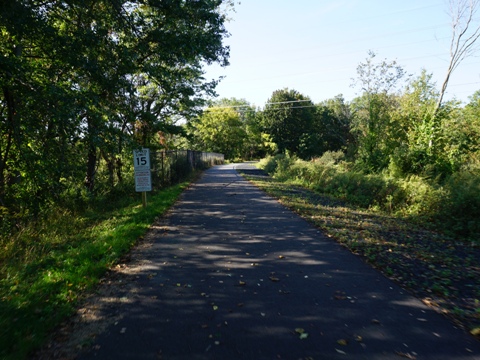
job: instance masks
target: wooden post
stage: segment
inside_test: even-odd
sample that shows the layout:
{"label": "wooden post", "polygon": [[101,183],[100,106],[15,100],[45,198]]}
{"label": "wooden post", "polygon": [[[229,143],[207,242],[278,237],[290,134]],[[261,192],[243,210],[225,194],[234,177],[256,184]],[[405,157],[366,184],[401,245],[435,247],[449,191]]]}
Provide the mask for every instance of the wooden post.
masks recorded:
{"label": "wooden post", "polygon": [[142,192],[142,200],[143,208],[146,208],[147,206],[147,192]]}

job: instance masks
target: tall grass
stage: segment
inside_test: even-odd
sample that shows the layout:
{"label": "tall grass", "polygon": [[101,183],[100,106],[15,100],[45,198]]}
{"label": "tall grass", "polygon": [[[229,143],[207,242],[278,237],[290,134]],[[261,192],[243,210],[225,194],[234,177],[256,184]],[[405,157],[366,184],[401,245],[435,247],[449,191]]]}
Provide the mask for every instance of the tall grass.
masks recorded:
{"label": "tall grass", "polygon": [[355,170],[354,166],[344,161],[342,154],[327,152],[322,157],[308,162],[283,155],[265,158],[258,165],[279,180],[296,184],[342,200],[356,206],[386,212],[392,215],[407,218],[450,235],[477,241],[480,237],[480,170],[462,170],[441,181],[416,175],[402,178],[396,177],[387,172],[380,174],[368,174]]}
{"label": "tall grass", "polygon": [[156,217],[165,212],[174,202],[188,183],[183,183],[163,190],[150,196],[148,207],[144,209],[138,194],[132,194],[91,202],[88,210],[74,211],[63,208],[52,209],[36,222],[25,226],[13,236],[0,238],[0,359],[25,359],[30,351],[43,344],[50,331],[74,311],[76,302],[85,292],[97,284],[102,275],[126,253],[147,230]]}

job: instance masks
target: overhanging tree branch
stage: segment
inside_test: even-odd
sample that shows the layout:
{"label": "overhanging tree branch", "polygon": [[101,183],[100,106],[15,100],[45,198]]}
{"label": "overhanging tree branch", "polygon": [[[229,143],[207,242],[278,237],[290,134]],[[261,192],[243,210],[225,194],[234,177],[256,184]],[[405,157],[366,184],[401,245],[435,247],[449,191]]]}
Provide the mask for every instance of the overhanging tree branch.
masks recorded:
{"label": "overhanging tree branch", "polygon": [[450,60],[435,109],[434,114],[436,116],[443,102],[444,96],[446,92],[451,75],[464,59],[472,55],[478,50],[477,41],[480,37],[480,23],[475,16],[480,6],[480,0],[450,0],[450,13],[452,21],[452,36],[450,46]]}

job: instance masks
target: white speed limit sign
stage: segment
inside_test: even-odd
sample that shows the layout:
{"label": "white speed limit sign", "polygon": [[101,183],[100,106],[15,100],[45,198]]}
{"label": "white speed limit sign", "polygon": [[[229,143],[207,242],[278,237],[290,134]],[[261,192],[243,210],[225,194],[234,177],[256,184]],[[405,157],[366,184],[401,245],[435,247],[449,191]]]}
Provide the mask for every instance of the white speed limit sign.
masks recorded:
{"label": "white speed limit sign", "polygon": [[150,152],[148,148],[144,148],[140,150],[133,150],[134,160],[134,168],[135,172],[140,171],[150,170]]}

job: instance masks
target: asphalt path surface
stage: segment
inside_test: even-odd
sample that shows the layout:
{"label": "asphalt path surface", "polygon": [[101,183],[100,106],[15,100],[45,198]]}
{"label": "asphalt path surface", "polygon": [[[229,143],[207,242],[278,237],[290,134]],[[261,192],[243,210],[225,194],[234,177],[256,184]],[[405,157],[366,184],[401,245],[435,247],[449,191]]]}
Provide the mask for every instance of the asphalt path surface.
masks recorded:
{"label": "asphalt path surface", "polygon": [[122,306],[122,318],[97,336],[90,351],[81,355],[81,359],[294,359],[396,359],[467,360],[480,359],[480,342],[389,280],[311,225],[245,180],[234,170],[239,167],[248,168],[248,163],[212,167],[185,192],[160,225],[152,227],[154,242],[142,252],[142,268],[130,281],[134,283],[134,294],[124,294],[133,300]]}

